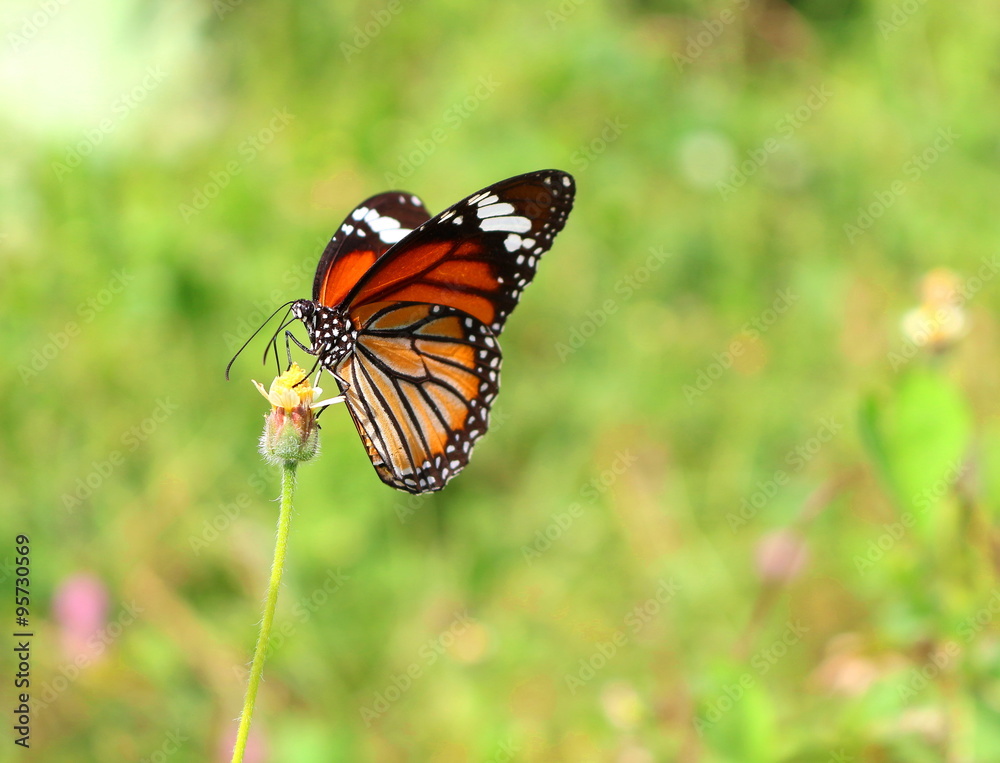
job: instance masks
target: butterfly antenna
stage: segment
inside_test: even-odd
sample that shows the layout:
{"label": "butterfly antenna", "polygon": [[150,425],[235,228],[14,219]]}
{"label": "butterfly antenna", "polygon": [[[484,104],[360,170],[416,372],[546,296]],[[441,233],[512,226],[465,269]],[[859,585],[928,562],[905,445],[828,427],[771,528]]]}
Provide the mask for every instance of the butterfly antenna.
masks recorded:
{"label": "butterfly antenna", "polygon": [[293,318],[289,319],[286,314],[271,339],[266,346],[262,361],[266,366],[267,357],[273,345],[276,364],[279,376],[281,374],[281,370],[277,345],[277,336],[289,325],[296,320]]}
{"label": "butterfly antenna", "polygon": [[245,342],[226,366],[225,375],[226,380],[228,381],[231,368],[238,357],[249,344],[256,336],[281,310],[286,308],[293,304],[294,300],[286,303],[278,307]]}

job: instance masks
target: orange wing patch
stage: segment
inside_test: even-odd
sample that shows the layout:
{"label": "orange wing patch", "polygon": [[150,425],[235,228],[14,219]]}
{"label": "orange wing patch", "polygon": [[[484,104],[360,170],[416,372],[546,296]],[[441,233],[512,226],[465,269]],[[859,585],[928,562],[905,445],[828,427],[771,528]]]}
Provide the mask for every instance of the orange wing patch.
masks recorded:
{"label": "orange wing patch", "polygon": [[487,325],[493,321],[495,314],[495,309],[492,302],[488,298],[475,293],[459,291],[432,281],[412,284],[392,292],[390,300],[404,302],[429,303],[452,307],[471,315]]}
{"label": "orange wing patch", "polygon": [[419,339],[414,341],[413,346],[420,355],[452,362],[456,362],[471,370],[475,367],[475,351],[471,347],[464,345],[458,345],[452,342]]}
{"label": "orange wing patch", "polygon": [[432,305],[424,304],[395,305],[391,303],[375,303],[360,308],[351,316],[356,325],[365,327],[367,331],[372,333],[387,332],[403,332],[414,330],[414,326],[420,325],[431,315]]}
{"label": "orange wing patch", "polygon": [[446,286],[450,284],[461,284],[465,287],[470,287],[483,290],[488,292],[496,289],[497,283],[491,267],[485,262],[473,260],[453,259],[441,263],[426,275],[428,281]]}
{"label": "orange wing patch", "polygon": [[[407,253],[407,257],[383,265],[376,275],[352,297],[352,304],[368,306],[372,303],[407,302],[436,304],[455,308],[473,316],[488,326],[497,318],[493,295],[500,287],[492,266],[483,260],[464,258],[483,255],[482,248],[465,241],[461,244],[447,243],[434,243],[415,247]],[[362,308],[355,308],[352,317],[360,316]]]}
{"label": "orange wing patch", "polygon": [[319,291],[318,301],[328,306],[337,306],[360,279],[371,267],[375,263],[377,256],[375,252],[370,250],[356,250],[342,255],[336,259],[325,275]]}

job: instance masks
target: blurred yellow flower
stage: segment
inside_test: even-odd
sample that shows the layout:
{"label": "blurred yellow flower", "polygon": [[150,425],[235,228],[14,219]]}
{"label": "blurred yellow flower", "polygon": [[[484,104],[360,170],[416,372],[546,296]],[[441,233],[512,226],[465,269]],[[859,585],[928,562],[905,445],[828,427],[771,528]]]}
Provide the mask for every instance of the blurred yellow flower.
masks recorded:
{"label": "blurred yellow flower", "polygon": [[922,280],[920,290],[923,304],[906,313],[902,320],[902,330],[907,339],[915,345],[937,352],[947,349],[963,336],[968,326],[960,289],[961,282],[957,274],[947,268],[935,268],[927,273]]}
{"label": "blurred yellow flower", "polygon": [[633,686],[626,681],[618,680],[609,683],[603,686],[600,695],[600,701],[605,715],[610,722],[618,728],[626,731],[636,728],[646,716],[647,708],[643,700]]}
{"label": "blurred yellow flower", "polygon": [[959,276],[953,271],[947,268],[935,268],[927,273],[921,281],[920,289],[923,305],[948,306],[959,306],[963,300],[959,291],[961,284]]}

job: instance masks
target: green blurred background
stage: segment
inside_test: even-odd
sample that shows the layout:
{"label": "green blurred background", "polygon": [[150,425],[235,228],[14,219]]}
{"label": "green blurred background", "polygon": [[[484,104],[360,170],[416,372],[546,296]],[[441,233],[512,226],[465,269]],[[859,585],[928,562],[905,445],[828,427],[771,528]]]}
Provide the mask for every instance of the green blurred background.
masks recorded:
{"label": "green blurred background", "polygon": [[[279,479],[255,452],[266,405],[249,380],[270,381],[259,338],[225,382],[222,369],[239,344],[278,303],[308,295],[318,254],[345,214],[367,195],[397,187],[420,194],[433,213],[506,176],[553,166],[576,175],[577,205],[504,334],[505,371],[493,425],[469,466],[443,493],[417,499],[382,485],[342,407],[324,416],[321,458],[301,469],[285,579],[247,761],[991,761],[1000,759],[1000,535],[997,185],[1000,181],[1000,17],[993,2],[687,2],[568,0],[533,2],[87,2],[6,2],[0,51],[0,290],[5,381],[0,410],[0,576],[6,601],[15,596],[15,535],[28,534],[31,548],[32,749],[24,755],[6,722],[0,758],[57,761],[228,760],[271,558]],[[2,607],[4,712],[14,709],[13,603]]]}

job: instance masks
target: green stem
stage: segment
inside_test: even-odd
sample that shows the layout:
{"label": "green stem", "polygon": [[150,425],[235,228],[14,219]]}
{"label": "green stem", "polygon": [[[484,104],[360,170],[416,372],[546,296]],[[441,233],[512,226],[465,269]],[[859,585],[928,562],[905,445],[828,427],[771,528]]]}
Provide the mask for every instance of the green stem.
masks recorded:
{"label": "green stem", "polygon": [[232,763],[242,763],[248,737],[250,725],[261,677],[275,611],[286,551],[295,480],[296,461],[285,461],[282,470],[281,500],[275,551],[261,626],[256,645],[243,709],[233,754]]}

